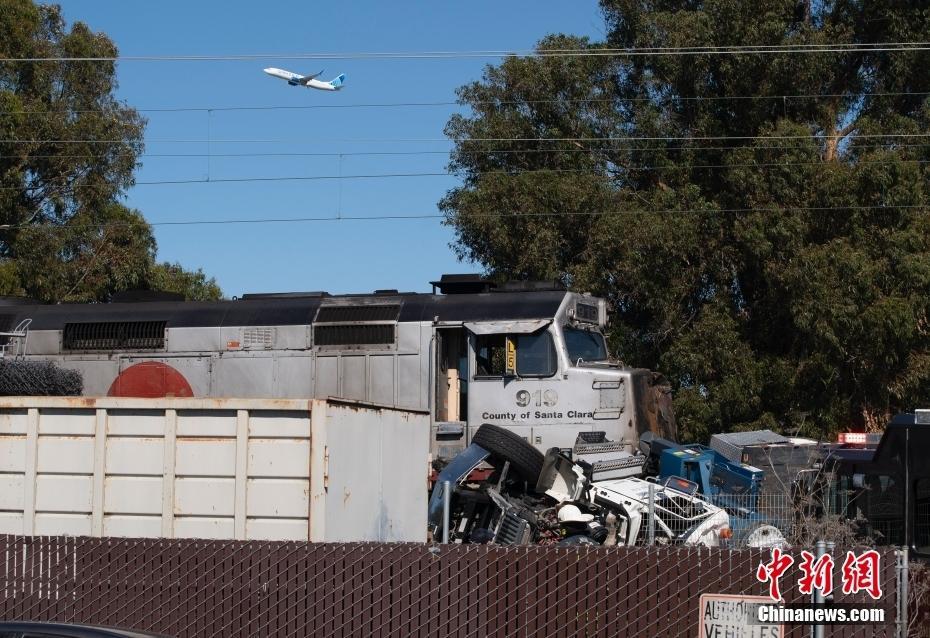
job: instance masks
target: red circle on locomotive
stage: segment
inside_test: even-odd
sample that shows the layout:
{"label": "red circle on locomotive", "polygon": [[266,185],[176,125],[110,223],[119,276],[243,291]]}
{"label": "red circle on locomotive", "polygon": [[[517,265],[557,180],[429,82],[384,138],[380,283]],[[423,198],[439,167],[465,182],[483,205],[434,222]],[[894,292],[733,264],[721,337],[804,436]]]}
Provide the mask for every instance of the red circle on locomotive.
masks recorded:
{"label": "red circle on locomotive", "polygon": [[156,398],[167,397],[194,397],[191,386],[182,374],[172,367],[164,363],[155,361],[149,361],[132,365],[121,372],[112,383],[107,394],[112,397]]}

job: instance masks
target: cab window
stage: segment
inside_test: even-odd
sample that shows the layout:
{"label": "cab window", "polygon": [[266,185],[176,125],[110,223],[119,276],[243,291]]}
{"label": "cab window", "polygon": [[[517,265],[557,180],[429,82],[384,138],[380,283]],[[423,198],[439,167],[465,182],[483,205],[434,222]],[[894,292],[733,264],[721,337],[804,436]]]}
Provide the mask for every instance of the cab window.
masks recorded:
{"label": "cab window", "polygon": [[554,375],[557,370],[557,357],[551,334],[545,330],[532,334],[526,334],[517,336],[517,374],[525,377],[546,377]]}
{"label": "cab window", "polygon": [[606,346],[603,335],[598,332],[566,326],[562,328],[570,362],[575,366],[579,360],[585,362],[604,361],[608,358]]}
{"label": "cab window", "polygon": [[476,338],[476,377],[490,377],[503,376],[505,372],[505,335],[481,335]]}
{"label": "cab window", "polygon": [[[558,369],[556,352],[552,336],[547,330],[531,334],[510,335],[516,341],[516,373],[522,377],[546,377],[554,375]],[[476,337],[476,377],[502,377],[506,374],[505,351],[505,334],[481,335]]]}

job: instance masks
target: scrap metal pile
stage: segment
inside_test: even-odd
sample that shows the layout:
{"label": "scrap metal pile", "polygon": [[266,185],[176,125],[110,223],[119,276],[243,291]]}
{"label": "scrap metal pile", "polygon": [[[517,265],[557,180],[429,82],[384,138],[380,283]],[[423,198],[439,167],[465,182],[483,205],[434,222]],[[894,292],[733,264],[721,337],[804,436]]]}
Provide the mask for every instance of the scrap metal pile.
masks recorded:
{"label": "scrap metal pile", "polygon": [[[641,444],[645,453],[630,454],[598,433],[582,433],[570,453],[554,447],[544,454],[508,429],[486,424],[477,430],[470,445],[447,464],[438,475],[429,504],[429,523],[434,540],[447,535],[449,542],[472,543],[563,545],[696,545],[714,547],[730,544],[733,534],[730,515],[722,503],[715,504],[709,495],[700,494],[701,483],[678,475],[662,476],[659,462],[665,450],[683,457],[715,453],[704,446],[681,446],[659,439],[646,438]],[[742,518],[740,544],[767,547],[784,544],[782,533],[765,519],[751,514]],[[748,474],[745,485],[756,486],[756,475]],[[722,456],[719,464],[733,471]]]}

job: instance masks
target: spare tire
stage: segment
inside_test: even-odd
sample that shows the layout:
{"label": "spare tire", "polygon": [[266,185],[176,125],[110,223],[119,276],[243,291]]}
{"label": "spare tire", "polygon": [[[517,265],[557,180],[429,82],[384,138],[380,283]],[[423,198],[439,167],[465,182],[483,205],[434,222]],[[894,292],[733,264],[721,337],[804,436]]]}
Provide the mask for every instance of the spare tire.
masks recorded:
{"label": "spare tire", "polygon": [[534,488],[541,473],[545,455],[517,434],[505,428],[489,424],[482,424],[472,437],[472,442],[487,450],[494,457],[502,461],[509,461],[511,468]]}

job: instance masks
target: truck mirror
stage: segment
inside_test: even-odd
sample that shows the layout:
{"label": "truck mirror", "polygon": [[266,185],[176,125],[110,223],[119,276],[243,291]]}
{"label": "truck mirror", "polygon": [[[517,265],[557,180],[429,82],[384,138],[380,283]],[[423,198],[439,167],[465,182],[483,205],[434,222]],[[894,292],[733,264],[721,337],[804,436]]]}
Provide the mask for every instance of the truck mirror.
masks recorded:
{"label": "truck mirror", "polygon": [[516,339],[511,336],[505,336],[505,375],[513,377],[517,375],[516,364],[516,355],[517,351],[516,346]]}

